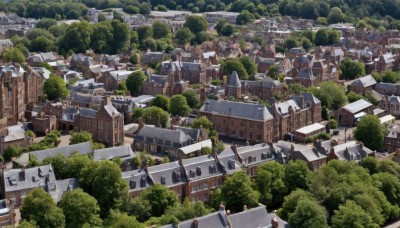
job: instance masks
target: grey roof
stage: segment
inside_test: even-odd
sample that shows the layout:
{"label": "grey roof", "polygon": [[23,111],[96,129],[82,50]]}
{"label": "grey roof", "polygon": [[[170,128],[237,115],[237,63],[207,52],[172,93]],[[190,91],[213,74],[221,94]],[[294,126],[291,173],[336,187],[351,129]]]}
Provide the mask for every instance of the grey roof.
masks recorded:
{"label": "grey roof", "polygon": [[249,87],[253,87],[252,88],[256,87],[267,88],[272,89],[277,87],[282,84],[277,80],[274,80],[270,78],[266,78],[259,81],[243,80],[242,79],[242,83],[246,84],[248,88]]}
{"label": "grey roof", "polygon": [[200,111],[218,114],[220,115],[233,116],[240,118],[256,120],[263,120],[263,121],[272,119],[273,117],[266,107],[263,105],[254,104],[238,102],[225,101],[221,100],[209,100],[201,107]]}
{"label": "grey roof", "polygon": [[[182,184],[186,182],[186,180],[185,176],[180,167],[178,161],[174,161],[176,162],[172,162],[159,165],[155,166],[148,167],[148,171],[150,174],[152,178],[155,183],[159,183],[166,186],[171,187],[177,185]],[[180,175],[178,178],[176,174]]]}
{"label": "grey roof", "polygon": [[135,140],[150,140],[160,142],[158,143],[164,142],[164,144],[171,144],[172,146],[178,144],[178,146],[187,142],[191,139],[189,135],[184,133],[183,131],[178,130],[174,130],[162,128],[152,127],[148,126],[144,126],[137,134],[135,137]]}
{"label": "grey roof", "polygon": [[367,101],[363,99],[361,99],[359,100],[354,102],[347,105],[343,107],[342,108],[348,111],[353,114],[355,114],[372,106],[373,106],[372,104]]}
{"label": "grey roof", "polygon": [[238,75],[236,71],[233,71],[230,77],[228,85],[230,87],[241,87],[241,83]]}
{"label": "grey roof", "polygon": [[400,97],[399,96],[395,96],[391,95],[393,96],[388,97],[388,102],[389,100],[390,104],[400,104]]}
{"label": "grey roof", "polygon": [[153,82],[157,84],[162,85],[168,80],[168,76],[166,75],[159,75],[151,74],[153,75],[149,75],[148,80],[148,81]]}
{"label": "grey roof", "polygon": [[135,155],[132,150],[130,146],[128,146],[124,145],[124,146],[113,147],[109,148],[99,149],[93,151],[93,160],[99,161],[102,160],[106,160],[111,159],[117,157],[124,159],[130,159],[134,157]]}
{"label": "grey roof", "polygon": [[291,108],[295,111],[297,111],[301,109],[301,108],[294,99],[291,99],[286,101],[278,103],[275,103],[275,107],[279,114],[280,113],[282,115],[288,115],[289,113],[289,109]]}
{"label": "grey roof", "polygon": [[380,82],[375,85],[375,89],[378,91],[383,93],[387,95],[393,95],[396,91],[399,84],[387,83]]}
{"label": "grey roof", "polygon": [[325,154],[320,153],[316,148],[312,147],[308,147],[301,150],[297,151],[307,162],[317,161],[318,160],[323,159],[327,157]]}
{"label": "grey roof", "polygon": [[334,152],[339,159],[340,160],[345,160],[350,161],[354,160],[355,161],[359,161],[371,154],[373,153],[373,151],[366,147],[354,141],[351,141],[344,144],[336,145],[338,146],[333,147]]}
{"label": "grey roof", "polygon": [[117,116],[117,115],[121,115],[114,107],[112,104],[108,104],[104,106],[103,107],[106,112],[107,112],[110,117]]}
{"label": "grey roof", "polygon": [[363,77],[362,77],[355,80],[351,85],[354,86],[363,86],[364,88],[372,86],[376,84],[377,83],[375,79],[371,76],[373,75],[368,75]]}
{"label": "grey roof", "polygon": [[75,93],[71,94],[71,100],[77,102],[87,104],[94,104],[99,105],[101,104],[103,100],[103,96],[96,96],[96,95],[80,93],[78,92],[79,93]]}
{"label": "grey roof", "polygon": [[222,168],[214,158],[212,155],[205,155],[203,156],[186,159],[183,160],[183,164],[187,171],[189,180],[191,180],[202,179],[206,177],[213,176],[223,175],[224,171]]}
{"label": "grey roof", "polygon": [[24,171],[21,169],[12,169],[4,172],[4,176],[5,192],[10,192],[24,190],[41,187],[46,187],[46,179],[49,181],[56,181],[55,176],[51,165],[45,165],[41,166],[32,168],[28,168]]}
{"label": "grey roof", "polygon": [[131,74],[135,71],[118,70],[116,71],[110,71],[109,74],[115,79],[119,81],[126,80],[130,74]]}
{"label": "grey roof", "polygon": [[78,188],[78,180],[74,178],[69,178],[71,179],[57,180],[51,181],[46,183],[46,185],[45,189],[53,198],[56,202],[59,202],[61,199],[63,194],[74,189]]}
{"label": "grey roof", "polygon": [[77,144],[71,145],[64,147],[52,148],[44,150],[41,150],[30,152],[31,155],[34,155],[37,160],[41,162],[46,158],[54,157],[55,156],[60,153],[66,156],[66,157],[70,157],[71,156],[73,152],[79,152],[77,153],[84,155],[93,153],[92,152],[92,146],[90,142],[84,142]]}
{"label": "grey roof", "polygon": [[5,45],[9,45],[13,46],[13,43],[9,40],[11,39],[0,39],[0,44],[1,46]]}
{"label": "grey roof", "polygon": [[19,124],[11,126],[6,127],[7,131],[7,135],[5,136],[3,136],[3,142],[9,142],[24,139],[25,137],[25,130],[23,125],[19,123]]}

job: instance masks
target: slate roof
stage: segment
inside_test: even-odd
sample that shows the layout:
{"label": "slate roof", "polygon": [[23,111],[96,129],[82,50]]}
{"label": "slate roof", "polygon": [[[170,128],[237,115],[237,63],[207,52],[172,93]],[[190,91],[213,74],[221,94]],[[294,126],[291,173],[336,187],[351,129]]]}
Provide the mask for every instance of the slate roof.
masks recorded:
{"label": "slate roof", "polygon": [[166,186],[171,187],[177,185],[182,184],[186,182],[186,180],[185,176],[180,167],[178,163],[178,161],[177,161],[154,166],[148,167],[148,171],[150,174],[152,178],[155,183],[159,183]]}
{"label": "slate roof", "polygon": [[375,79],[371,76],[373,75],[369,75],[362,77],[355,80],[351,85],[354,86],[361,86],[365,88],[375,85],[377,83]]}
{"label": "slate roof", "polygon": [[28,168],[24,171],[21,169],[12,169],[4,172],[4,184],[5,192],[10,192],[24,190],[41,187],[46,187],[46,179],[49,181],[56,181],[55,176],[51,165],[45,165],[41,166],[32,168]]}
{"label": "slate roof", "polygon": [[135,137],[135,140],[149,140],[158,142],[158,144],[164,144],[172,146],[179,146],[191,140],[190,136],[179,130],[174,130],[162,128],[152,127],[146,125],[139,131]]}
{"label": "slate roof", "polygon": [[238,75],[236,71],[233,71],[229,79],[228,87],[241,87],[241,83]]}
{"label": "slate roof", "polygon": [[299,153],[307,162],[311,162],[323,159],[327,157],[326,155],[319,152],[316,148],[312,147],[309,147],[302,149],[296,152]]}
{"label": "slate roof", "polygon": [[400,104],[400,97],[399,96],[395,96],[391,95],[393,96],[388,97],[388,101],[392,104]]}
{"label": "slate roof", "polygon": [[135,71],[118,70],[116,71],[110,71],[109,74],[115,79],[119,81],[126,80],[130,74],[131,74]]}
{"label": "slate roof", "polygon": [[3,136],[3,142],[9,142],[24,139],[25,137],[25,130],[23,124],[19,123],[19,124],[11,126],[6,127],[7,131],[7,135],[5,136]]}
{"label": "slate roof", "polygon": [[212,143],[210,139],[209,139],[196,143],[183,147],[179,149],[182,153],[186,155],[196,151],[202,150],[200,149],[207,147],[212,148]]}
{"label": "slate roof", "polygon": [[122,160],[134,158],[135,154],[133,152],[131,147],[129,146],[124,145],[124,146],[113,147],[109,148],[99,149],[93,151],[93,160],[98,161],[104,160],[108,160],[117,157],[124,159]]}
{"label": "slate roof", "polygon": [[354,160],[355,161],[359,161],[371,154],[373,153],[373,151],[366,147],[354,141],[351,141],[344,144],[336,145],[338,146],[333,147],[335,153],[339,160],[345,160],[350,161]]}
{"label": "slate roof", "polygon": [[274,107],[276,108],[277,112],[281,114],[282,116],[287,115],[289,114],[289,110],[290,106],[294,111],[297,111],[301,109],[301,108],[294,99],[291,99],[283,102],[275,103]]}
{"label": "slate roof", "polygon": [[69,145],[64,147],[52,148],[44,150],[41,150],[30,152],[31,155],[34,155],[37,160],[41,162],[46,158],[53,157],[60,153],[66,156],[66,157],[70,157],[71,156],[73,152],[77,152],[80,154],[85,155],[90,154],[93,152],[91,143],[89,142],[78,143],[80,144]]}
{"label": "slate roof", "polygon": [[51,181],[46,183],[45,189],[52,197],[56,202],[59,202],[61,199],[63,194],[67,192],[75,189],[78,188],[79,184],[78,185],[78,180],[74,178],[70,178],[70,179],[59,180]]}
{"label": "slate roof", "polygon": [[121,115],[121,113],[120,113],[116,110],[112,104],[108,104],[104,106],[101,108],[105,108],[104,109],[108,114],[111,117],[119,115]]}
{"label": "slate roof", "polygon": [[238,102],[225,101],[221,100],[209,100],[201,107],[200,111],[205,112],[213,113],[221,115],[232,116],[245,119],[259,120],[263,120],[263,121],[272,119],[273,117],[266,107],[263,105],[254,104]]}
{"label": "slate roof", "polygon": [[186,159],[183,160],[183,165],[186,169],[188,176],[189,180],[194,180],[201,179],[206,177],[222,175],[225,172],[221,168],[217,161],[216,161],[212,155],[205,155],[203,156]]}
{"label": "slate roof", "polygon": [[353,114],[355,114],[372,106],[372,104],[367,101],[363,99],[361,99],[359,100],[354,102],[346,105],[347,106],[341,107],[344,109],[348,111]]}

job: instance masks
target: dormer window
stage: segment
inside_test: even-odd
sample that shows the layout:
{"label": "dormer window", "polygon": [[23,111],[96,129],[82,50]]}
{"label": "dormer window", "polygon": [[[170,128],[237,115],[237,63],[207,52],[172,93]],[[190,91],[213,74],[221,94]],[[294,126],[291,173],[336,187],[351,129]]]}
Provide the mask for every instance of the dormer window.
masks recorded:
{"label": "dormer window", "polygon": [[189,174],[191,178],[194,178],[196,174],[194,170],[190,170],[189,173],[191,174]]}
{"label": "dormer window", "polygon": [[166,178],[163,174],[163,176],[161,176],[161,184],[165,185],[166,183]]}
{"label": "dormer window", "polygon": [[228,163],[228,168],[232,170],[235,169],[235,161],[233,160],[229,160]]}
{"label": "dormer window", "polygon": [[201,176],[202,172],[200,167],[196,167],[196,174],[197,176]]}
{"label": "dormer window", "polygon": [[144,176],[142,176],[140,182],[140,186],[142,187],[146,187],[146,177]]}
{"label": "dormer window", "polygon": [[267,153],[263,153],[265,152],[261,153],[261,160],[263,160],[267,159]]}
{"label": "dormer window", "polygon": [[43,177],[43,172],[41,168],[38,169],[39,175],[39,177]]}
{"label": "dormer window", "polygon": [[174,176],[176,181],[181,181],[181,175],[179,171],[174,171]]}
{"label": "dormer window", "polygon": [[136,187],[136,183],[134,179],[135,178],[131,178],[129,182],[130,189],[135,189]]}

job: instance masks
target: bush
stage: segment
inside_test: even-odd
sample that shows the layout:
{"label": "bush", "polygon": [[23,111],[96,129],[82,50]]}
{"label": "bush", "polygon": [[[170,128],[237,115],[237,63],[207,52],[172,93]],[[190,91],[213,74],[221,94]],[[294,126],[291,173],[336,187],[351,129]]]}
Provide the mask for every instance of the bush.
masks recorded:
{"label": "bush", "polygon": [[311,137],[308,137],[305,139],[305,143],[308,144],[308,143],[312,143],[316,140],[315,139],[313,136],[309,136]]}
{"label": "bush", "polygon": [[329,128],[332,129],[336,129],[338,126],[338,122],[334,119],[330,119],[328,123]]}
{"label": "bush", "polygon": [[327,132],[323,132],[319,134],[314,138],[316,139],[329,140],[331,138],[330,134],[326,133]]}

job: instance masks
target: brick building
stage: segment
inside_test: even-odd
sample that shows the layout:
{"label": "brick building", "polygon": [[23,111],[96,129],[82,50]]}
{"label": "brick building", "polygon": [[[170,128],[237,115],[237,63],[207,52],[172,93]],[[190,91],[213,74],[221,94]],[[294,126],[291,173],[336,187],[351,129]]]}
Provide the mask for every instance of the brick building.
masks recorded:
{"label": "brick building", "polygon": [[400,117],[400,98],[399,96],[395,96],[391,95],[393,96],[383,96],[379,104],[380,108],[386,111],[386,113],[390,114],[396,117]]}
{"label": "brick building", "polygon": [[169,72],[165,75],[155,75],[149,72],[146,72],[147,78],[144,84],[141,88],[141,92],[142,94],[155,96],[159,94],[165,95],[172,96],[176,94],[181,94],[185,91],[189,89],[189,82],[181,79],[181,76],[178,70],[173,63]]}
{"label": "brick building", "polygon": [[371,92],[377,82],[376,81],[371,75],[367,75],[367,76],[362,77],[355,80],[349,85],[347,87],[348,91],[352,91],[358,94],[364,94],[367,92]]}
{"label": "brick building", "polygon": [[365,100],[363,99],[362,99],[344,106],[335,112],[335,116],[337,121],[339,125],[352,127],[356,125],[362,116],[366,115],[367,114],[371,114],[373,105]]}

